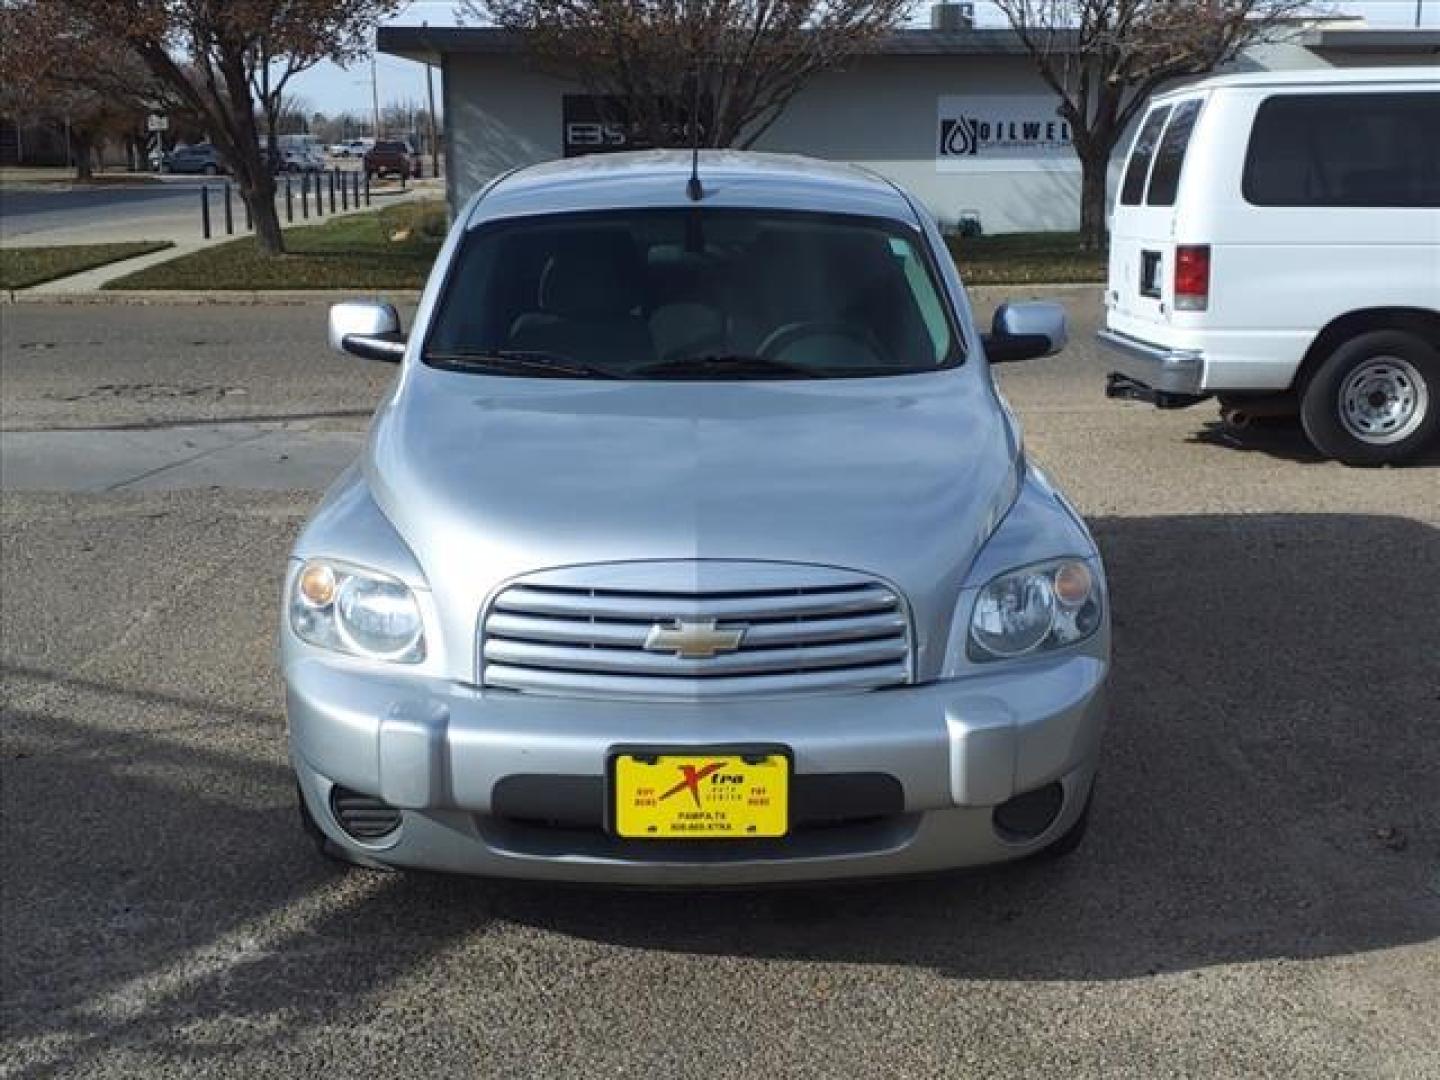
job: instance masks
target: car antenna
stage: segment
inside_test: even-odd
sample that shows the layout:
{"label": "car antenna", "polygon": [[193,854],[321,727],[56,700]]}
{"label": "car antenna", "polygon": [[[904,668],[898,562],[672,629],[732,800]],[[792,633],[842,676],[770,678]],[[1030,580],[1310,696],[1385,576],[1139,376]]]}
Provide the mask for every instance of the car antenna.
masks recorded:
{"label": "car antenna", "polygon": [[688,198],[693,202],[700,202],[705,193],[699,176],[699,122],[700,82],[697,60],[696,65],[692,72],[692,97],[690,123],[692,150],[692,169],[686,188]]}

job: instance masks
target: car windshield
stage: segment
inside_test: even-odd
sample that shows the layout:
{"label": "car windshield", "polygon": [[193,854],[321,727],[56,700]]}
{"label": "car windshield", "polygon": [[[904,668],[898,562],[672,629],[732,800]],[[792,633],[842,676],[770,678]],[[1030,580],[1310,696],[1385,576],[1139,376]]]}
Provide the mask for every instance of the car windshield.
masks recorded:
{"label": "car windshield", "polygon": [[379,152],[396,153],[404,152],[405,148],[404,144],[397,142],[380,142],[375,144],[374,149]]}
{"label": "car windshield", "polygon": [[920,236],[896,223],[855,216],[783,211],[696,208],[570,213],[495,221],[471,231],[458,251],[423,356],[431,366],[524,376],[683,379],[829,378],[911,374],[951,366],[962,358],[960,343]]}

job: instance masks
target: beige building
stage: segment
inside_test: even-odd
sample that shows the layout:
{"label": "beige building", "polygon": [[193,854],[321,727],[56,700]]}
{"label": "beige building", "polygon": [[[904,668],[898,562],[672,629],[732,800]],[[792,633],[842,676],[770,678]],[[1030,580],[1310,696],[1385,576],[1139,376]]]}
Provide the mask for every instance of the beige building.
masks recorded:
{"label": "beige building", "polygon": [[[1072,229],[1079,225],[1079,172],[1067,127],[1056,115],[1056,102],[1011,30],[902,30],[878,48],[808,86],[759,142],[757,148],[856,162],[891,178],[922,199],[944,224],[975,215],[986,233]],[[385,53],[436,64],[442,69],[449,199],[456,206],[496,175],[516,167],[568,155],[628,148],[626,130],[606,121],[582,88],[533,71],[514,37],[498,29],[389,26],[379,30],[379,48]],[[1243,57],[1234,70],[1435,63],[1440,55],[1440,30],[1371,29],[1351,21],[1295,29],[1284,42],[1257,47]]]}

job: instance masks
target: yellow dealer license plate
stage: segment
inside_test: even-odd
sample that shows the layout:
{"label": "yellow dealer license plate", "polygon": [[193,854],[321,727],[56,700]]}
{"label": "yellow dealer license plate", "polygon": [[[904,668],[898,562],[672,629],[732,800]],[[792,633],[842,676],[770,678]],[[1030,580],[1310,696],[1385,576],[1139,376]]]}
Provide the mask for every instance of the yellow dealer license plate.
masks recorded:
{"label": "yellow dealer license plate", "polygon": [[615,755],[611,763],[612,823],[615,834],[631,839],[741,839],[785,836],[788,826],[789,757],[782,753],[719,752],[714,753],[652,754],[622,752]]}

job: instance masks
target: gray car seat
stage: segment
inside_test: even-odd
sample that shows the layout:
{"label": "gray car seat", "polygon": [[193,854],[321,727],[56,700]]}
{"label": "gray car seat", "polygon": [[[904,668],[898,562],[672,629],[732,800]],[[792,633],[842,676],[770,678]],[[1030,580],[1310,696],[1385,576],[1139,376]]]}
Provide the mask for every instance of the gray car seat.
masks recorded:
{"label": "gray car seat", "polygon": [[655,360],[655,351],[643,312],[644,298],[642,270],[630,236],[625,231],[596,231],[571,236],[548,260],[539,278],[537,310],[520,315],[511,326],[507,348],[540,352],[626,370]]}

